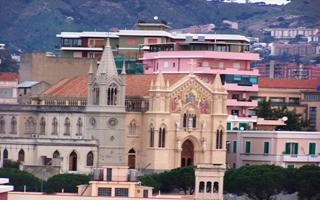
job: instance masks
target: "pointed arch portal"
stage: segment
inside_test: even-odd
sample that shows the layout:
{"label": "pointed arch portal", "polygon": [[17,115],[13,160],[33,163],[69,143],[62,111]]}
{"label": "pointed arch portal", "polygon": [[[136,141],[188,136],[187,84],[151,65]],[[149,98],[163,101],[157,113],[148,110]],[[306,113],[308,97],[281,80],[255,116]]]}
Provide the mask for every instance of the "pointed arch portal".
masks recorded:
{"label": "pointed arch portal", "polygon": [[192,166],[194,163],[194,146],[192,142],[189,139],[185,141],[182,146],[181,157],[181,167]]}

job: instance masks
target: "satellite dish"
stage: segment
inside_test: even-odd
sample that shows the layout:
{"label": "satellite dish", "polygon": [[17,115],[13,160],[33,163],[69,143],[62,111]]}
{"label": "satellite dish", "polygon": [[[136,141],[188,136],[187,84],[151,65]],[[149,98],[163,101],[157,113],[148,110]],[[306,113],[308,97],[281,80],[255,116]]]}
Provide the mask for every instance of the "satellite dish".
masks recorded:
{"label": "satellite dish", "polygon": [[159,19],[158,16],[154,16],[154,20],[158,20]]}
{"label": "satellite dish", "polygon": [[289,119],[287,118],[289,117],[285,116],[281,118],[283,119],[282,120],[285,122]]}
{"label": "satellite dish", "polygon": [[240,130],[243,131],[244,129],[244,127],[240,127]]}

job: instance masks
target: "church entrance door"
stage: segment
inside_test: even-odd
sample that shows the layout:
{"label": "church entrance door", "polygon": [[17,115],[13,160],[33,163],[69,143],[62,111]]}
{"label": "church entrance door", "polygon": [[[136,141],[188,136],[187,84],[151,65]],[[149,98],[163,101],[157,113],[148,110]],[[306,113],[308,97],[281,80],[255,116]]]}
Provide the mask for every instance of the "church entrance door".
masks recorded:
{"label": "church entrance door", "polygon": [[130,149],[130,151],[128,153],[128,165],[129,169],[135,169],[136,156],[135,153],[134,149]]}
{"label": "church entrance door", "polygon": [[181,158],[181,167],[192,166],[194,163],[194,147],[193,143],[189,140],[187,140],[183,143],[182,147]]}

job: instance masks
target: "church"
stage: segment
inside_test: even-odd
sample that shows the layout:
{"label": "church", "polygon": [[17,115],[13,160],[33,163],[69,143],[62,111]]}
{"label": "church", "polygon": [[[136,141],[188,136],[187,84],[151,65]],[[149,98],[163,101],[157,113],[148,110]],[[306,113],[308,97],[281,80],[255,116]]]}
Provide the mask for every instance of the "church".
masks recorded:
{"label": "church", "polygon": [[39,96],[32,98],[32,105],[0,105],[0,134],[1,164],[5,159],[18,160],[26,167],[51,165],[58,166],[61,173],[75,172],[80,173],[90,173],[93,168],[104,166],[127,166],[131,169],[136,169],[144,173],[158,172],[184,166],[203,164],[225,165],[226,159],[226,130],[227,110],[226,105],[227,93],[218,74],[214,79],[214,83],[208,83],[191,73],[187,75],[179,74],[172,74],[130,75],[124,73],[118,74],[109,42],[106,43],[100,63],[94,73],[92,65],[87,75],[79,76],[63,79],[45,91]]}

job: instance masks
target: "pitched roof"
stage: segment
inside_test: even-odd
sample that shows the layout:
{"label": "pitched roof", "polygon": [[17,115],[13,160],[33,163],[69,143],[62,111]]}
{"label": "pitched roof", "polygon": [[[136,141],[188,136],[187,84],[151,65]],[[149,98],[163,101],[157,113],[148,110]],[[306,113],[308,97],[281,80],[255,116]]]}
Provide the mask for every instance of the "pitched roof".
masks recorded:
{"label": "pitched roof", "polygon": [[0,81],[14,81],[18,80],[18,75],[17,73],[9,72],[0,72]]}
{"label": "pitched roof", "polygon": [[262,77],[260,77],[259,80],[259,88],[273,88],[292,89],[316,89],[318,84],[320,84],[320,80],[301,80],[287,79],[281,78],[283,79],[273,79]]}
{"label": "pitched roof", "polygon": [[25,81],[23,82],[22,82],[17,85],[17,88],[29,88],[39,83],[38,81]]}
{"label": "pitched roof", "polygon": [[[87,75],[78,76],[64,79],[58,82],[43,92],[41,96],[50,97],[87,97],[88,77]],[[155,81],[158,74],[147,75],[141,74],[139,75],[126,75],[126,96],[146,96],[149,94],[150,84],[152,80]],[[170,85],[176,82],[185,75],[179,74],[164,74],[164,79],[169,81]]]}

